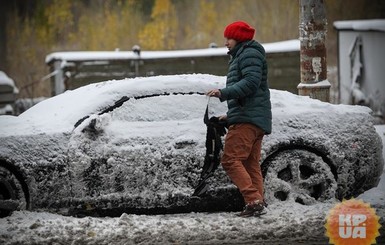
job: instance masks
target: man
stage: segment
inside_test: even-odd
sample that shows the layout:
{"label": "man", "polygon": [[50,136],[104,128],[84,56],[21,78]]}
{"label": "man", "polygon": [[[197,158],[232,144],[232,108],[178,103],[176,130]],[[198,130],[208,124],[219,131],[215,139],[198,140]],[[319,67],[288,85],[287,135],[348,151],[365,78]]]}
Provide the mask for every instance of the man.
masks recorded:
{"label": "man", "polygon": [[243,217],[258,216],[266,213],[264,198],[263,178],[259,162],[261,153],[262,140],[265,134],[270,134],[272,120],[270,96],[267,80],[267,66],[266,62],[265,51],[261,44],[253,40],[255,30],[245,22],[241,21],[237,21],[227,26],[224,31],[225,44],[229,51],[230,58],[226,84],[226,88],[220,89],[214,89],[207,92],[208,96],[218,97],[222,101],[227,101],[228,108],[227,115],[219,118],[226,121],[229,127],[226,137],[223,155],[221,159],[221,163],[227,174],[240,191],[245,201],[245,206],[243,211],[238,215]]}

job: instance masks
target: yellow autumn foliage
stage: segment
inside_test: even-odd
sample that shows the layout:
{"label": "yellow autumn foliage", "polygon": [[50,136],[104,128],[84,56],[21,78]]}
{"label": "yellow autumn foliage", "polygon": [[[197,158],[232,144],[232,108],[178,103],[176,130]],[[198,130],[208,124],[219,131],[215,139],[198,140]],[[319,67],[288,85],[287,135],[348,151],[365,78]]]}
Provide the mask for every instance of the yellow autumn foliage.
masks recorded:
{"label": "yellow autumn foliage", "polygon": [[149,50],[158,50],[165,49],[167,50],[174,49],[176,43],[175,39],[178,26],[177,21],[175,9],[170,0],[156,0],[153,9],[150,22],[145,25],[142,31],[140,31],[138,37],[140,46],[144,49]]}

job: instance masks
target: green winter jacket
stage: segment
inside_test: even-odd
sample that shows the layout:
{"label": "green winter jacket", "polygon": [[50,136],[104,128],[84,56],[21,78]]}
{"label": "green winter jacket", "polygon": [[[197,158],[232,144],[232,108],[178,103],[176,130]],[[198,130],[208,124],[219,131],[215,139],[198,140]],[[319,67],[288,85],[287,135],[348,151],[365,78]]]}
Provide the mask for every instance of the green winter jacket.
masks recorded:
{"label": "green winter jacket", "polygon": [[226,84],[226,88],[220,89],[221,93],[221,101],[227,101],[228,107],[227,117],[229,126],[238,123],[251,123],[264,130],[265,134],[270,134],[272,127],[272,118],[270,96],[267,80],[267,67],[265,51],[262,45],[255,41],[251,40],[237,44],[233,49],[229,51],[231,58],[229,62],[229,67]]}

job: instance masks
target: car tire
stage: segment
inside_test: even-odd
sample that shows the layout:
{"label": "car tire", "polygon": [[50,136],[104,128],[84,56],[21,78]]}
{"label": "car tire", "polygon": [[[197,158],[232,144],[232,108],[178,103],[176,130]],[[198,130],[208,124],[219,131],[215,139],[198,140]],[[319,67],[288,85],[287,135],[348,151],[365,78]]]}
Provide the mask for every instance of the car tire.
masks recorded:
{"label": "car tire", "polygon": [[337,181],[329,165],[322,156],[315,152],[305,149],[287,149],[275,153],[273,156],[266,158],[262,166],[264,175],[265,194],[265,198],[268,203],[273,203],[281,201],[293,201],[305,205],[310,205],[330,199],[334,199],[337,187]]}
{"label": "car tire", "polygon": [[20,177],[16,172],[17,171],[12,171],[7,167],[1,164],[0,165],[0,218],[5,217],[10,215],[13,211],[18,210],[23,210],[28,208],[28,199],[26,194],[25,187],[23,187],[23,183]]}

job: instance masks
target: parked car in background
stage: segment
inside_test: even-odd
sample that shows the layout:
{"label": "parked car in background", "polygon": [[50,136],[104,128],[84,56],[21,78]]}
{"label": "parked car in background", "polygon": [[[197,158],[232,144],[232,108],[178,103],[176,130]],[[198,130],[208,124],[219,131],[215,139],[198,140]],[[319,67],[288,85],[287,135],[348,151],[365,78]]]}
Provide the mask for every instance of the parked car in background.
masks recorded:
{"label": "parked car in background", "polygon": [[[149,214],[200,211],[225,211],[241,209],[243,205],[241,196],[220,166],[209,181],[209,191],[202,197],[192,197],[194,189],[199,180],[205,153],[206,125],[202,122],[207,104],[211,115],[221,115],[226,112],[226,104],[212,98],[208,99],[204,94],[208,89],[225,87],[225,77],[201,74],[160,76],[107,81],[88,85],[45,100],[18,116],[0,116],[0,210],[2,217],[17,209],[50,210],[64,214],[119,215],[124,212]],[[261,163],[264,176],[267,202],[296,202],[307,205],[329,200],[353,197],[377,185],[383,168],[382,143],[372,123],[371,110],[363,106],[334,105],[283,91],[271,89],[273,113],[273,132],[264,138]]]}
{"label": "parked car in background", "polygon": [[0,70],[0,115],[13,115],[14,113],[14,103],[16,100],[17,96],[19,92],[18,88],[15,86],[15,82],[4,72]]}

